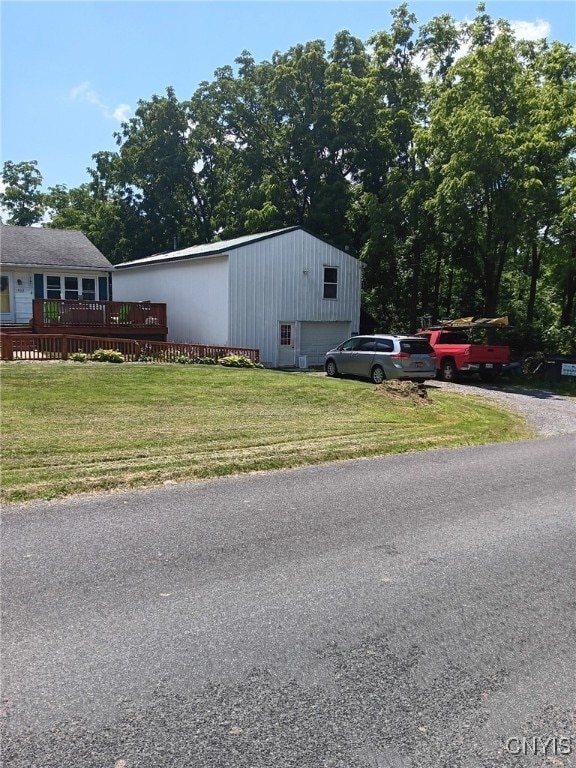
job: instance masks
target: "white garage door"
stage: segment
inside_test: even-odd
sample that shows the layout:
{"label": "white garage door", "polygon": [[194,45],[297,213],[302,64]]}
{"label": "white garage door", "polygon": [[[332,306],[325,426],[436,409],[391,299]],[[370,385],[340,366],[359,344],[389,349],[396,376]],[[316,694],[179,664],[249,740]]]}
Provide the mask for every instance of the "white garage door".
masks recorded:
{"label": "white garage door", "polygon": [[350,336],[350,322],[301,322],[300,345],[300,356],[306,356],[308,365],[322,365],[324,361],[324,356],[326,352],[339,344]]}

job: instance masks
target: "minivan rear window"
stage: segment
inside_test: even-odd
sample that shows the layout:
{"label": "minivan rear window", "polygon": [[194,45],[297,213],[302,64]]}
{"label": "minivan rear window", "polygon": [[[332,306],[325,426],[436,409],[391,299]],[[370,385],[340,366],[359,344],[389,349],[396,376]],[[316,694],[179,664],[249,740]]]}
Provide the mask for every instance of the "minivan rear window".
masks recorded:
{"label": "minivan rear window", "polygon": [[376,350],[379,352],[394,352],[394,343],[392,340],[384,339],[376,339]]}
{"label": "minivan rear window", "polygon": [[429,354],[433,352],[431,345],[424,339],[412,339],[410,340],[402,340],[400,343],[401,351],[411,354]]}

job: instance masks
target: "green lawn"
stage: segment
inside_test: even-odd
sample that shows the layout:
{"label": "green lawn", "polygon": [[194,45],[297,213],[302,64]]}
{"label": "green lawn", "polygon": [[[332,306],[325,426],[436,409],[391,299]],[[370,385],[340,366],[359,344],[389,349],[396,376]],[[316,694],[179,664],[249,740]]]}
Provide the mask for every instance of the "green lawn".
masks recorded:
{"label": "green lawn", "polygon": [[379,393],[371,383],[298,373],[188,365],[14,362],[1,364],[2,432],[2,500],[11,502],[62,497],[70,494],[159,485],[164,483],[407,451],[519,439],[533,434],[517,416],[500,410],[483,399],[434,391],[428,401],[403,399]]}

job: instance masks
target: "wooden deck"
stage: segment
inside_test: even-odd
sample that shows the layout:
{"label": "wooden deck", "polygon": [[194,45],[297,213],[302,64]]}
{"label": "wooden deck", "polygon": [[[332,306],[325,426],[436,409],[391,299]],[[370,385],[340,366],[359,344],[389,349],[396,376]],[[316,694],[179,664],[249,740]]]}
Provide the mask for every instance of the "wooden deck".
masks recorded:
{"label": "wooden deck", "polygon": [[144,302],[97,301],[77,300],[34,299],[33,306],[32,331],[37,334],[67,334],[97,336],[115,338],[166,341],[168,330],[167,326],[166,303]]}

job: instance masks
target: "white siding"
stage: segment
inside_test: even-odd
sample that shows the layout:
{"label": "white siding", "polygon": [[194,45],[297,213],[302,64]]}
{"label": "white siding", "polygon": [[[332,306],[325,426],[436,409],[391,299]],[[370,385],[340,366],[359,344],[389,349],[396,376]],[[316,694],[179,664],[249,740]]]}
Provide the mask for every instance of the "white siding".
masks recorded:
{"label": "white siding", "polygon": [[168,340],[195,343],[230,345],[228,325],[228,256],[216,256],[209,258],[200,258],[151,266],[113,271],[113,300],[139,301],[144,300],[167,303]]}
{"label": "white siding", "polygon": [[[352,332],[359,332],[361,267],[357,259],[301,230],[296,230],[230,251],[230,345],[235,346],[259,347],[261,360],[266,364],[277,365],[279,344],[279,326],[281,322],[293,322],[297,323],[296,356],[302,353],[299,344],[298,324],[306,322],[338,323],[342,330],[345,326]],[[338,267],[338,295],[336,299],[323,299],[324,266]],[[314,344],[309,336],[306,344]]]}

